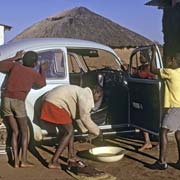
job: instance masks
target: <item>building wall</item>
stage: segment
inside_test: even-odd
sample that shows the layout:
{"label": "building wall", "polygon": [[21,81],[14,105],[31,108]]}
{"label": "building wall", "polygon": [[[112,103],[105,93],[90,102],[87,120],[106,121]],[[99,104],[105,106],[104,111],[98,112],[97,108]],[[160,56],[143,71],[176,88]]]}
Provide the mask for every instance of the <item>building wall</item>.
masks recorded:
{"label": "building wall", "polygon": [[0,45],[4,44],[4,26],[1,26],[0,24]]}

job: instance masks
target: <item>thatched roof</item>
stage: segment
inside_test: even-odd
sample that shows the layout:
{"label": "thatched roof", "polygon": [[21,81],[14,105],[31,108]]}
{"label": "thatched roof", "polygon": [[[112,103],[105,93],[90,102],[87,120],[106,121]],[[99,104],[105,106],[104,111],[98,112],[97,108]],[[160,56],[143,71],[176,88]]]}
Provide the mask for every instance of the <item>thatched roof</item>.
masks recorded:
{"label": "thatched roof", "polygon": [[158,6],[159,8],[170,7],[172,5],[172,1],[170,0],[152,0],[146,3],[145,4],[145,5],[154,6]]}
{"label": "thatched roof", "polygon": [[152,44],[152,41],[128,29],[123,27],[116,23],[112,22],[112,21],[93,12],[83,7],[79,7],[64,11],[54,16],[51,16],[37,23],[26,29],[12,40],[19,39],[34,37],[56,37],[75,38],[87,40],[91,40],[100,43],[105,44],[114,48],[116,47],[120,48],[127,47],[135,47],[139,46]]}

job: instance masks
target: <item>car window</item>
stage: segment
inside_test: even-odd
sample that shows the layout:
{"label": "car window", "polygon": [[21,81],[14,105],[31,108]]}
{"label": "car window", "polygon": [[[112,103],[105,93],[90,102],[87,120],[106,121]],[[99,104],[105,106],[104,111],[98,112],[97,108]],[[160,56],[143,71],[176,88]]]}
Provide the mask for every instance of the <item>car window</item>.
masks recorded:
{"label": "car window", "polygon": [[40,66],[40,64],[44,62],[44,61],[48,61],[48,68],[46,70],[46,78],[63,78],[65,75],[65,63],[64,56],[62,50],[56,49],[58,50],[48,50],[41,52],[38,53],[38,67],[37,65],[36,70],[38,70]]}
{"label": "car window", "polygon": [[156,76],[155,75],[151,73],[150,68],[150,62],[151,56],[152,54],[150,49],[142,49],[144,50],[140,50],[133,54],[132,58],[131,56],[130,73],[131,77],[135,78],[152,79],[156,79]]}
{"label": "car window", "polygon": [[78,64],[78,60],[76,58],[76,54],[72,53],[68,53],[68,59],[69,73],[80,73],[81,71],[81,70]]}

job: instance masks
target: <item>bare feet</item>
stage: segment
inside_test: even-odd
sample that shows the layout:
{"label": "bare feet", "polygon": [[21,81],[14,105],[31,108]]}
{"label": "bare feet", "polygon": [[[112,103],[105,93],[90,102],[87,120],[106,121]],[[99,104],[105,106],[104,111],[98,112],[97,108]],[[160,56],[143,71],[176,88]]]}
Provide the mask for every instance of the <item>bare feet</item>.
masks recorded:
{"label": "bare feet", "polygon": [[15,162],[14,164],[14,168],[19,168],[19,162]]}
{"label": "bare feet", "polygon": [[146,144],[148,143],[144,144],[140,149],[139,147],[138,151],[142,151],[146,150],[150,149],[148,150],[152,149],[152,144]]}
{"label": "bare feet", "polygon": [[29,162],[21,162],[20,165],[21,168],[29,168],[34,167],[34,164]]}
{"label": "bare feet", "polygon": [[60,164],[58,163],[54,163],[50,162],[48,165],[48,168],[51,169],[60,169]]}

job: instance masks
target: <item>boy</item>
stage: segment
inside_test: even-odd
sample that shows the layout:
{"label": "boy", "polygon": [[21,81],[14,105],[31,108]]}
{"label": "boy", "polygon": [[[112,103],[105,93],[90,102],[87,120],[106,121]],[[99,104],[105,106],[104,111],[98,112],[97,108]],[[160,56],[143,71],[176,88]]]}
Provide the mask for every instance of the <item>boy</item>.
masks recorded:
{"label": "boy", "polygon": [[180,55],[176,54],[175,57],[167,57],[166,60],[166,68],[156,69],[158,68],[154,67],[155,61],[154,63],[155,57],[155,48],[153,45],[153,50],[152,48],[153,54],[151,64],[151,71],[152,73],[160,75],[161,79],[163,80],[165,85],[164,104],[165,112],[166,112],[163,119],[160,131],[160,147],[159,160],[154,163],[153,165],[153,169],[159,169],[163,170],[168,168],[168,165],[166,160],[167,144],[168,142],[167,135],[169,131],[175,131],[175,137],[177,142],[179,157],[177,164],[178,166],[180,163],[180,82]]}
{"label": "boy", "polygon": [[85,166],[84,163],[78,160],[74,157],[73,148],[74,141],[73,126],[72,121],[76,119],[78,114],[79,120],[80,121],[78,124],[82,132],[88,131],[92,134],[96,136],[100,135],[100,130],[98,126],[91,120],[90,112],[94,106],[94,103],[98,102],[102,99],[103,95],[103,91],[101,87],[95,86],[92,90],[88,87],[84,88],[74,85],[66,85],[62,86],[59,86],[51,90],[45,95],[44,100],[42,107],[41,114],[41,119],[46,122],[52,123],[58,127],[59,131],[63,129],[65,133],[64,133],[59,141],[58,147],[48,166],[48,167],[52,169],[60,167],[58,161],[59,157],[67,145],[68,147],[68,152],[69,152],[68,156],[69,168],[73,165],[83,167]]}
{"label": "boy", "polygon": [[[28,121],[25,106],[25,100],[28,93],[34,84],[36,88],[40,88],[46,85],[45,76],[45,70],[47,67],[47,63],[41,64],[40,72],[39,73],[32,69],[37,65],[38,56],[36,52],[30,51],[25,53],[22,51],[18,51],[14,57],[1,61],[0,62],[0,72],[7,74],[5,83],[3,84],[2,97],[3,97],[2,104],[2,110],[5,118],[9,124],[12,130],[12,146],[14,157],[14,168],[21,167],[32,167],[33,165],[27,161],[28,137]],[[22,150],[21,159],[21,163],[19,163],[18,150],[18,141],[19,129],[22,135],[21,144]],[[17,62],[22,59],[23,64]]]}

